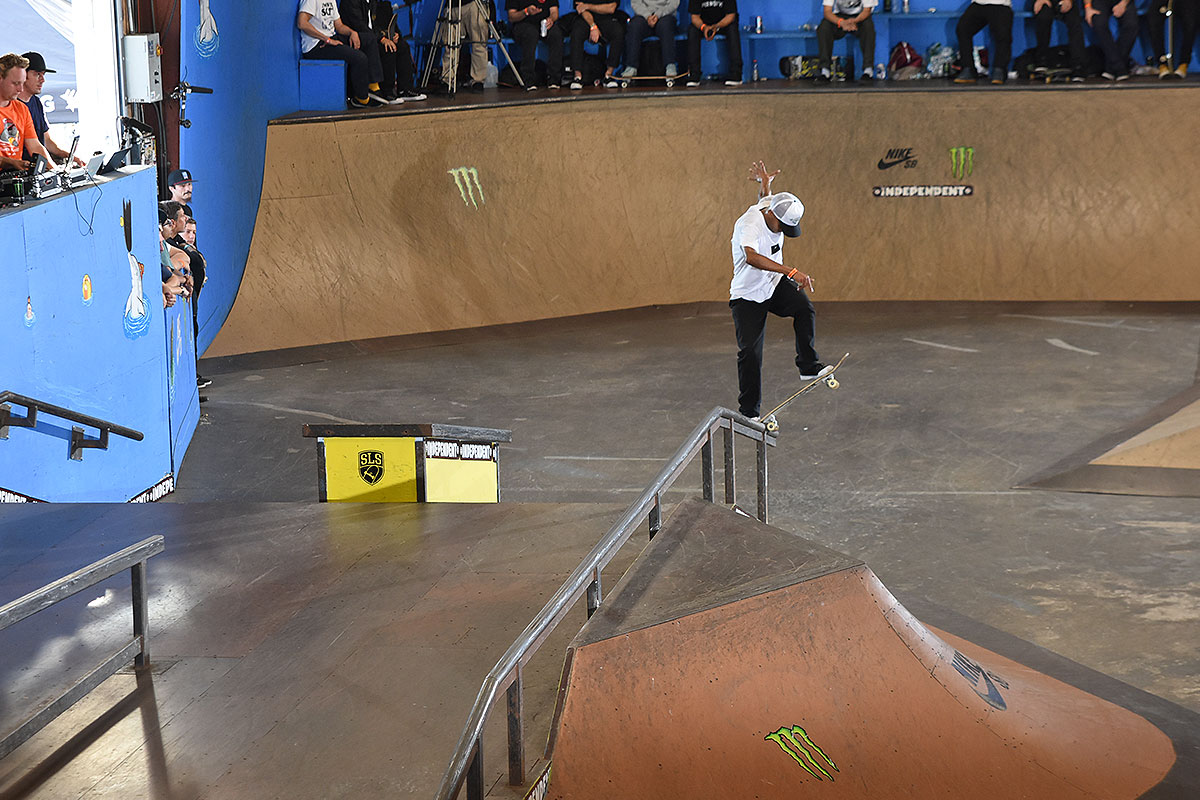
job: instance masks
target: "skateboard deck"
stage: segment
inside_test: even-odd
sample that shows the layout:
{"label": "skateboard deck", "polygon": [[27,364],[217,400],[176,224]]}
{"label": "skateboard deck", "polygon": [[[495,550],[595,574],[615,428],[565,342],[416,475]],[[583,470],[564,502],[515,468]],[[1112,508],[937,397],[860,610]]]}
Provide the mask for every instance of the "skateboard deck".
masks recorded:
{"label": "skateboard deck", "polygon": [[658,75],[640,75],[633,77],[617,77],[621,88],[628,88],[631,83],[646,81],[654,81],[665,82],[667,88],[672,88],[676,81],[685,79],[689,73],[685,71],[674,76]]}
{"label": "skateboard deck", "polygon": [[774,433],[780,429],[775,414],[795,399],[808,392],[818,385],[823,383],[831,389],[837,389],[840,384],[836,377],[837,371],[851,354],[845,353],[828,373],[807,383],[797,391],[762,417],[765,426],[768,431]]}

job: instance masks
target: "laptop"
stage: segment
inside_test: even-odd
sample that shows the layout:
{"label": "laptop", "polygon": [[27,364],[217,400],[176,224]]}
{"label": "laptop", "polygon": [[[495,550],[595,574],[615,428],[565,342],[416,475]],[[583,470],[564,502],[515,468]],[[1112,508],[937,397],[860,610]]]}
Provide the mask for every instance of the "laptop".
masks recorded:
{"label": "laptop", "polygon": [[127,147],[113,153],[111,157],[98,169],[97,174],[107,174],[125,166],[129,155],[130,155],[132,148]]}

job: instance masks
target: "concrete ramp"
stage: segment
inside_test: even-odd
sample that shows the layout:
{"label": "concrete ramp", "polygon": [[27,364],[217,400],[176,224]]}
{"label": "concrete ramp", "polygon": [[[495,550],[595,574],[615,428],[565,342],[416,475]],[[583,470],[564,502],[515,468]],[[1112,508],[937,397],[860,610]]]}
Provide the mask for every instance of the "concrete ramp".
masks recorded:
{"label": "concrete ramp", "polygon": [[862,562],[699,500],[683,503],[569,647],[549,750],[552,762],[548,796],[556,798],[862,798],[939,797],[1034,798],[1136,798],[1162,782],[1177,761],[1172,739],[1140,715],[970,643],[930,629],[907,612]]}
{"label": "concrete ramp", "polygon": [[1200,497],[1200,383],[1162,404],[1132,424],[1069,456],[1023,484],[1021,488],[1136,495]]}

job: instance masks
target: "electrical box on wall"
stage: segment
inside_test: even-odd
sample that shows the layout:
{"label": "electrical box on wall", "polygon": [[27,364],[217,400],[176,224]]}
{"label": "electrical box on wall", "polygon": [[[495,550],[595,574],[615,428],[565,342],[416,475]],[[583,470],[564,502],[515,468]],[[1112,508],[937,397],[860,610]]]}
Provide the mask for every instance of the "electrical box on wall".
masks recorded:
{"label": "electrical box on wall", "polygon": [[163,100],[162,63],[159,33],[126,35],[123,40],[123,59],[126,101],[132,103],[151,103]]}

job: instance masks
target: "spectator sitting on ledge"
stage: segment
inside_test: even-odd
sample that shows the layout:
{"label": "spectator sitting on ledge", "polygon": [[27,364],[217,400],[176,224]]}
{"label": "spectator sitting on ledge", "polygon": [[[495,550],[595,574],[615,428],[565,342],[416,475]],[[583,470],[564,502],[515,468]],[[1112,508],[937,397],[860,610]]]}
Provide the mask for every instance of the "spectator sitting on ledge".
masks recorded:
{"label": "spectator sitting on ledge", "polygon": [[985,27],[989,28],[995,48],[991,65],[991,84],[1002,85],[1006,80],[1009,61],[1011,57],[1012,31],[1014,16],[1010,0],[975,0],[965,9],[956,26],[962,70],[953,81],[958,84],[975,84],[979,78],[974,65],[973,37]]}
{"label": "spectator sitting on ledge", "polygon": [[686,87],[699,87],[701,79],[701,37],[710,40],[719,34],[726,38],[730,70],[725,86],[740,86],[742,82],[743,64],[740,43],[737,4],[736,0],[689,0],[689,11],[691,23],[688,33],[688,52],[689,76]]}
{"label": "spectator sitting on ledge", "polygon": [[832,81],[832,60],[833,42],[851,33],[855,33],[858,37],[863,58],[861,75],[864,80],[872,80],[874,75],[872,66],[875,52],[875,32],[872,14],[878,0],[823,0],[823,18],[817,29],[820,71],[817,80],[826,83]]}
{"label": "spectator sitting on ledge", "polygon": [[620,74],[624,79],[637,77],[643,40],[652,33],[660,38],[665,75],[669,78],[677,77],[678,72],[676,50],[677,15],[679,0],[630,0],[634,15],[630,20],[626,36],[625,70]]}
{"label": "spectator sitting on ledge", "polygon": [[[297,18],[297,26],[301,33],[302,58],[325,60],[340,60],[346,63],[351,91],[348,105],[353,108],[365,108],[378,106],[386,102],[370,96],[369,61],[368,55],[364,53],[358,33],[342,22],[335,0],[300,0]],[[368,47],[377,46],[374,41]]]}
{"label": "spectator sitting on ledge", "polygon": [[583,89],[584,41],[600,44],[602,40],[607,47],[606,68],[603,81],[606,88],[615,88],[619,85],[612,76],[619,63],[624,50],[625,30],[625,20],[617,15],[618,1],[599,3],[575,2],[576,14],[570,30],[571,51],[570,55],[573,77],[569,87],[573,90]]}

